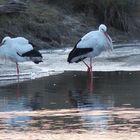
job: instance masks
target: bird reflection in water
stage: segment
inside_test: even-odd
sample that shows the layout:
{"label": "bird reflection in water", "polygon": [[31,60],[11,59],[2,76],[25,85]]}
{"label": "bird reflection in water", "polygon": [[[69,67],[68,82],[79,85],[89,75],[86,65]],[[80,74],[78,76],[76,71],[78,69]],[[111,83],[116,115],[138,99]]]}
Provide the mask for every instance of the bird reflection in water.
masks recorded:
{"label": "bird reflection in water", "polygon": [[87,80],[87,90],[91,96],[93,93],[94,88],[93,79],[93,72],[92,71],[88,73]]}
{"label": "bird reflection in water", "polygon": [[69,95],[72,106],[78,108],[80,107],[81,109],[81,106],[84,106],[85,99],[90,98],[90,96],[92,97],[94,93],[94,87],[93,78],[93,74],[91,71],[89,74],[88,72],[86,77],[87,79],[85,85],[86,83],[86,88],[84,90],[82,89],[69,90]]}
{"label": "bird reflection in water", "polygon": [[[37,92],[32,96],[31,96],[29,101],[25,103],[27,104],[25,105],[24,103],[24,106],[28,105],[26,106],[30,107],[32,110],[36,110],[41,109],[41,101],[42,99],[40,95],[38,94],[41,94]],[[21,100],[21,90],[22,88],[19,82],[18,82],[16,86],[16,96],[17,100]]]}
{"label": "bird reflection in water", "polygon": [[20,89],[20,83],[18,78],[18,82],[16,84],[16,97],[17,99],[20,98],[21,94],[20,91],[21,87]]}
{"label": "bird reflection in water", "polygon": [[[93,115],[92,114],[93,111],[93,114],[96,114],[96,110],[97,112],[103,110],[104,110],[111,106],[112,108],[112,102],[106,101],[102,95],[98,94],[97,95],[97,90],[95,90],[94,84],[93,73],[90,73],[92,74],[87,76],[86,87],[83,91],[83,89],[79,89],[71,90],[69,92],[69,96],[72,107],[73,108],[77,108],[83,111],[85,111],[85,113],[82,113],[84,114],[80,116],[80,120],[82,120],[82,124],[84,128],[95,130],[99,131],[108,129],[108,126],[109,116],[108,116],[105,114]],[[106,96],[107,100],[111,98],[107,97]],[[88,112],[90,113],[91,111],[91,114],[88,114]]]}
{"label": "bird reflection in water", "polygon": [[42,99],[39,92],[36,92],[34,96],[30,99],[30,105],[29,105],[32,109],[33,110],[38,110],[42,109],[41,105]]}
{"label": "bird reflection in water", "polygon": [[[106,88],[106,83],[102,81],[100,77],[93,77],[89,75],[87,76],[88,75],[84,76],[87,78],[85,82],[85,79],[84,82],[83,86],[79,86],[78,82],[76,82],[72,89],[69,89],[69,95],[71,106],[75,108],[87,108],[87,107],[91,109],[96,109],[105,110],[114,106],[114,96],[112,94],[108,94],[108,91],[110,91],[110,89]],[[81,82],[83,82],[82,80]],[[86,87],[83,87],[84,86]]]}

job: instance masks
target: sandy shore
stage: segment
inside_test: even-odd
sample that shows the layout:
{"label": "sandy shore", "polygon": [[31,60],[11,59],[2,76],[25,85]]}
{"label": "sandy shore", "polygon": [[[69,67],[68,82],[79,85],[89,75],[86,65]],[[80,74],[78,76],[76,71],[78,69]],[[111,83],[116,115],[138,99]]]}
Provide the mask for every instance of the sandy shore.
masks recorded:
{"label": "sandy shore", "polygon": [[[140,129],[139,125],[140,121],[140,111],[139,109],[129,108],[117,108],[107,111],[95,111],[76,109],[66,110],[68,109],[60,110],[53,110],[55,111],[49,110],[36,111],[26,112],[5,112],[7,113],[1,112],[0,115],[1,128],[0,135],[0,139],[15,140],[86,140],[94,140],[92,139],[101,140],[131,140],[129,139],[135,140],[139,140],[140,138]],[[109,120],[107,122],[107,126],[109,126],[105,129],[89,129],[89,130],[78,127],[77,126],[76,130],[74,126],[69,129],[70,128],[63,129],[63,128],[51,130],[50,127],[52,125],[51,122],[47,121],[46,117],[60,117],[60,116],[65,118],[66,116],[70,118],[73,116],[78,116],[82,118],[82,117],[87,116],[98,116],[101,115],[107,115],[111,116]],[[32,125],[28,125],[23,127],[14,127],[10,126],[5,123],[7,119],[13,118],[16,116],[29,116],[36,119],[29,121],[28,120],[28,124],[32,124]],[[42,123],[41,127],[40,127],[33,125],[34,124],[39,122]],[[115,123],[113,121],[118,119],[119,120],[120,118],[121,124],[119,121]],[[82,121],[82,125],[86,125],[84,121]],[[64,125],[66,124],[61,124]]]}
{"label": "sandy shore", "polygon": [[40,131],[32,132],[16,132],[12,131],[14,132],[1,132],[0,137],[0,139],[13,140],[86,140],[84,139],[89,140],[94,140],[92,139],[101,140],[131,140],[129,139],[134,140],[139,140],[140,138],[140,134],[136,133],[119,133],[109,132],[96,134],[92,133],[87,133],[89,132],[81,134],[74,133],[70,133],[64,134],[66,133],[57,134],[53,134],[45,132]]}

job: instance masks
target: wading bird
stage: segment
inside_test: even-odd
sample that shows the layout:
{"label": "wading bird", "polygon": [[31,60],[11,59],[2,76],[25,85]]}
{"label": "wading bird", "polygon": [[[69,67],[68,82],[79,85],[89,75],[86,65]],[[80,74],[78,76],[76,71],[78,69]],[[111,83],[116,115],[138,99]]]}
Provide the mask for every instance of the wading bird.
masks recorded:
{"label": "wading bird", "polygon": [[[83,36],[77,43],[71,52],[70,52],[67,60],[69,63],[73,63],[73,62],[77,63],[81,61],[83,61],[83,63],[87,66],[88,70],[88,71],[92,72],[92,58],[94,58],[94,57],[99,55],[102,51],[111,50],[113,49],[112,40],[110,36],[108,35],[107,31],[107,27],[103,24],[102,23],[99,27],[99,29],[95,31],[92,31]],[[90,58],[90,65],[89,65],[83,60],[86,58]]]}
{"label": "wading bird", "polygon": [[3,58],[8,59],[16,63],[17,72],[18,80],[19,78],[19,69],[18,62],[32,61],[36,64],[40,63],[41,61],[42,63],[42,56],[40,52],[34,49],[32,44],[30,43],[29,42],[26,38],[22,37],[10,38],[12,37],[4,37],[0,45],[0,57]]}

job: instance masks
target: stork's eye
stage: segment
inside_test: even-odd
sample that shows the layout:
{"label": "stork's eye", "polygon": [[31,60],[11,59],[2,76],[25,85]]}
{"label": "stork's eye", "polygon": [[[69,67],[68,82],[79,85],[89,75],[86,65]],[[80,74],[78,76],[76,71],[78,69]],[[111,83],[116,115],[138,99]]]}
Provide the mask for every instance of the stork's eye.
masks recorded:
{"label": "stork's eye", "polygon": [[104,29],[100,29],[103,31],[104,33]]}

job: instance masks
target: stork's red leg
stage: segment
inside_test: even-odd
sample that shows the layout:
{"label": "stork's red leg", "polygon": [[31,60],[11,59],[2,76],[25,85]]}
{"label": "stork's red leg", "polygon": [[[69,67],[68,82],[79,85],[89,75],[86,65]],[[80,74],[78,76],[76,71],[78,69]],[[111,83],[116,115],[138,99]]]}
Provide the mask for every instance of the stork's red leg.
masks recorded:
{"label": "stork's red leg", "polygon": [[87,69],[88,67],[87,72],[92,72],[92,57],[90,57],[90,65],[88,65],[83,59],[83,63],[87,66]]}
{"label": "stork's red leg", "polygon": [[90,72],[90,67],[83,59],[83,63],[87,66],[87,72]]}
{"label": "stork's red leg", "polygon": [[92,57],[90,57],[90,70],[92,73]]}
{"label": "stork's red leg", "polygon": [[16,62],[17,74],[18,82],[19,80],[19,67],[17,62]]}

